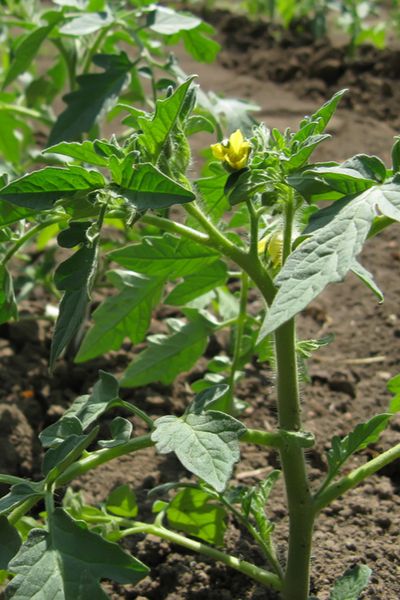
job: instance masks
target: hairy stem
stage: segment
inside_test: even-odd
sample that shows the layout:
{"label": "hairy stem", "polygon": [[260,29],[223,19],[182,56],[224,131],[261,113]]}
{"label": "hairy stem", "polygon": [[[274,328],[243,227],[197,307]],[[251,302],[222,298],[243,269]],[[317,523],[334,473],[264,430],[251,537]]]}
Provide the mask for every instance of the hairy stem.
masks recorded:
{"label": "hairy stem", "polygon": [[276,590],[281,590],[281,582],[278,576],[272,573],[250,563],[227,554],[196,540],[193,540],[163,527],[152,524],[140,523],[136,523],[134,527],[121,532],[123,537],[140,533],[151,534],[184,547],[197,553],[204,555],[221,562],[230,567],[246,575],[265,586],[271,587]]}

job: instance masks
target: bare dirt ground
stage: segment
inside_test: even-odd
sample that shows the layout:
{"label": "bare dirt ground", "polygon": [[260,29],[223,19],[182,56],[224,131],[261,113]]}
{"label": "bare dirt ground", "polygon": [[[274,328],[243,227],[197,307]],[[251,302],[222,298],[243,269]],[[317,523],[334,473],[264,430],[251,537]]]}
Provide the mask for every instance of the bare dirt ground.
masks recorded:
{"label": "bare dirt ground", "polygon": [[[316,355],[310,366],[311,383],[304,386],[302,392],[305,427],[316,435],[317,445],[308,455],[311,478],[315,486],[326,470],[325,451],[333,434],[344,435],[358,423],[386,409],[389,399],[385,386],[388,379],[400,372],[400,249],[398,227],[368,242],[361,261],[374,274],[387,299],[381,305],[352,275],[342,284],[329,287],[299,319],[299,332],[304,339],[334,333],[335,341]],[[296,63],[294,56],[302,56],[298,46],[276,48],[262,30],[258,37],[250,29],[234,38],[239,26],[220,19],[221,38],[225,46],[220,61],[214,65],[200,66],[181,56],[183,68],[188,72],[198,72],[200,86],[226,95],[251,99],[262,107],[258,117],[269,127],[294,127],[303,116],[312,112],[336,89],[350,87],[349,98],[332,122],[330,130],[334,137],[319,150],[318,159],[340,161],[356,153],[376,154],[389,163],[391,146],[398,122],[391,99],[400,97],[400,83],[391,70],[391,92],[385,105],[385,74],[376,72],[376,64],[384,65],[387,60],[381,57],[359,72],[335,58],[338,77],[326,81],[323,69],[310,74],[305,57]],[[0,327],[0,382],[3,392],[0,407],[0,471],[26,475],[38,474],[40,463],[36,434],[46,424],[56,419],[77,395],[85,393],[95,380],[99,367],[119,374],[133,355],[129,345],[108,357],[78,366],[67,360],[61,360],[52,377],[47,373],[50,333],[50,324],[39,317],[43,314],[43,298],[39,289],[27,303],[21,321]],[[400,472],[398,464],[393,464],[326,510],[316,526],[313,560],[312,592],[321,600],[327,600],[332,581],[351,565],[365,561],[373,570],[371,584],[361,598],[372,600],[397,600],[400,596],[399,570]],[[113,599],[162,600],[273,600],[275,596],[223,566],[194,556],[166,543],[149,539],[128,541],[127,546],[152,569],[151,575],[135,587],[106,586]],[[150,506],[146,493],[153,485],[189,476],[173,457],[157,457],[151,448],[131,457],[124,457],[82,478],[73,487],[83,489],[88,501],[100,501],[117,485],[128,482],[135,488],[147,514]],[[249,426],[274,427],[276,416],[273,391],[273,373],[262,363],[247,366],[247,379],[239,388],[239,396],[251,402],[245,420]],[[155,416],[173,411],[180,414],[189,398],[183,374],[174,386],[153,385],[141,390],[127,391],[124,395]],[[252,484],[280,465],[276,453],[245,445],[234,481]],[[268,510],[276,525],[279,552],[284,556],[287,525],[283,487],[278,485]],[[261,561],[261,557],[241,529],[232,522],[227,538],[229,548],[236,555]],[[360,454],[350,465],[360,464],[380,449],[385,449],[400,440],[400,418],[396,418],[377,446]],[[279,61],[297,66],[290,77],[271,75],[273,68],[278,69]],[[359,88],[374,78],[381,80],[380,97]],[[308,60],[320,65],[324,59],[316,60],[315,49],[308,41]],[[258,298],[253,297],[254,309],[260,306]],[[204,364],[195,367],[200,377]],[[224,342],[213,340],[214,349]],[[370,49],[365,55],[377,56]]]}

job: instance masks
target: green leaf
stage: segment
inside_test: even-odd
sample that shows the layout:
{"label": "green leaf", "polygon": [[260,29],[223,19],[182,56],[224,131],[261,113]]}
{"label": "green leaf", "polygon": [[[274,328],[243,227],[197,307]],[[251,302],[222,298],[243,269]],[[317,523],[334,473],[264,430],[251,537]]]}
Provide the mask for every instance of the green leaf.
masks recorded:
{"label": "green leaf", "polygon": [[135,518],[138,513],[138,509],[135,492],[126,484],[117,487],[108,496],[106,503],[106,507],[107,511],[115,515],[126,518]]}
{"label": "green leaf", "polygon": [[141,243],[130,245],[108,254],[109,258],[124,267],[150,276],[159,276],[165,278],[173,278],[182,277],[196,273],[210,264],[218,260],[219,256],[214,250],[187,239],[174,236],[165,233],[162,237],[145,237]]}
{"label": "green leaf", "polygon": [[310,173],[326,184],[332,189],[344,195],[348,195],[359,194],[376,184],[376,180],[364,176],[356,169],[340,165],[338,166],[317,166],[307,170],[305,173],[306,175]]}
{"label": "green leaf", "polygon": [[12,277],[4,266],[0,264],[0,324],[8,322],[9,320],[18,318],[18,311],[14,291]]}
{"label": "green leaf", "polygon": [[387,388],[390,393],[394,394],[391,400],[389,407],[389,412],[393,414],[400,411],[400,375],[397,375],[391,378],[387,384]]}
{"label": "green leaf", "polygon": [[210,411],[205,414],[197,414],[189,413],[179,418],[172,415],[159,418],[155,422],[155,428],[151,437],[154,442],[159,453],[163,454],[174,452],[184,467],[220,492],[224,490],[232,474],[234,464],[240,459],[239,437],[247,430],[241,423],[232,417],[221,412]]}
{"label": "green leaf", "polygon": [[345,572],[345,574],[336,581],[332,590],[329,600],[359,600],[361,592],[367,587],[372,571],[367,565],[356,565]]}
{"label": "green leaf", "polygon": [[392,161],[392,166],[394,173],[399,172],[400,168],[400,137],[396,135],[395,140],[395,141],[393,145],[391,153]]}
{"label": "green leaf", "polygon": [[195,194],[166,175],[149,163],[141,163],[143,164],[134,165],[131,171],[129,179],[125,178],[119,186],[115,188],[116,193],[125,198],[138,210],[155,209],[160,209],[169,207],[175,204],[181,204],[195,200]]}
{"label": "green leaf", "polygon": [[196,28],[201,24],[201,20],[199,18],[192,15],[185,15],[177,12],[169,8],[158,5],[156,9],[148,13],[148,27],[155,32],[162,35],[172,35],[183,30],[188,30]]}
{"label": "green leaf", "polygon": [[218,165],[217,169],[214,175],[196,180],[195,185],[201,196],[203,205],[204,205],[203,209],[207,217],[214,222],[218,222],[223,215],[230,210],[230,205],[225,195],[225,187],[228,175],[225,170]]}
{"label": "green leaf", "polygon": [[[163,100],[157,100],[154,116],[151,120],[146,116],[139,116],[137,119],[139,127],[143,132],[139,138],[140,142],[146,149],[152,159],[157,159],[161,152],[170,134],[175,127],[180,116],[184,104],[194,77],[191,77],[179,86],[171,96]],[[169,10],[164,8],[161,10]]]}
{"label": "green leaf", "polygon": [[67,35],[78,36],[91,34],[109,25],[113,22],[113,17],[111,13],[103,12],[88,12],[78,17],[74,18],[60,28],[60,34]]}
{"label": "green leaf", "polygon": [[287,260],[276,281],[280,287],[268,311],[260,332],[260,340],[301,311],[330,283],[341,281],[349,270],[354,267],[354,260],[361,250],[377,211],[396,219],[400,219],[400,184],[392,182],[381,186],[375,186],[358,196],[350,202],[325,226],[321,228],[294,250]]}
{"label": "green leaf", "polygon": [[3,88],[5,88],[21,74],[25,72],[29,67],[32,61],[39,50],[41,45],[47,37],[56,23],[51,23],[53,24],[43,27],[39,27],[26,35],[18,45],[16,49],[8,70],[6,73]]}
{"label": "green leaf", "polygon": [[383,162],[378,157],[361,154],[358,154],[341,164],[342,167],[358,171],[365,179],[370,179],[375,181],[378,183],[383,183],[387,176],[386,168]]}
{"label": "green leaf", "polygon": [[[201,391],[196,395],[194,400],[192,404],[188,407],[187,412],[196,414],[200,414],[207,410],[213,409],[218,401],[225,396],[229,389],[229,386],[225,384],[216,384],[218,385],[213,385]],[[225,366],[226,369],[226,363]]]}
{"label": "green leaf", "polygon": [[273,470],[266,478],[264,481],[249,489],[242,498],[242,507],[246,517],[252,516],[255,521],[257,529],[264,541],[267,541],[274,529],[274,524],[266,517],[265,508],[272,490],[280,475],[280,470]]}
{"label": "green leaf", "polygon": [[108,159],[97,151],[95,143],[99,140],[92,141],[86,140],[83,142],[62,142],[46,148],[43,152],[46,153],[55,153],[70,157],[76,160],[99,166],[108,166]]}
{"label": "green leaf", "polygon": [[201,23],[197,28],[192,29],[181,32],[181,36],[183,39],[185,48],[197,62],[210,63],[214,62],[221,48],[220,44],[214,40],[209,38],[207,34],[213,33],[215,30],[205,23]]}
{"label": "green leaf", "polygon": [[226,513],[223,507],[209,503],[215,498],[203,490],[192,488],[184,488],[178,492],[169,504],[166,512],[168,520],[170,526],[214,545],[221,546],[223,543],[224,535],[226,528]]}
{"label": "green leaf", "polygon": [[50,369],[52,369],[56,360],[73,339],[86,317],[87,308],[90,298],[90,292],[97,265],[97,244],[90,247],[84,245],[71,257],[59,265],[54,276],[55,283],[59,290],[66,291],[59,307],[59,314],[53,336],[50,355]]}
{"label": "green leaf", "polygon": [[112,422],[110,427],[112,438],[108,440],[99,440],[98,445],[102,448],[111,448],[119,445],[124,444],[130,439],[133,427],[132,423],[126,419],[122,417],[116,417]]}
{"label": "green leaf", "polygon": [[35,214],[35,210],[19,207],[16,206],[2,199],[0,202],[0,228],[10,225],[18,221],[26,218]]}
{"label": "green leaf", "polygon": [[56,200],[73,195],[77,193],[86,194],[94,190],[103,188],[105,185],[105,181],[102,175],[98,172],[87,170],[77,166],[71,166],[68,168],[48,167],[35,171],[15,180],[0,190],[0,198],[18,206],[25,207],[37,210],[45,210],[51,208]]}
{"label": "green leaf", "polygon": [[17,529],[10,524],[5,516],[0,516],[0,535],[1,539],[0,554],[0,569],[7,570],[8,564],[17,553],[21,545],[21,539]]}
{"label": "green leaf", "polygon": [[332,437],[332,448],[328,452],[328,463],[329,467],[327,479],[331,480],[338,472],[351,455],[365,448],[378,440],[380,435],[387,425],[391,416],[390,414],[381,414],[373,417],[365,423],[357,425],[353,431],[343,438],[336,436]]}
{"label": "green leaf", "polygon": [[194,299],[219,286],[224,284],[227,278],[227,267],[225,263],[221,261],[216,261],[202,271],[195,275],[187,276],[183,282],[175,287],[165,299],[163,303],[177,306],[181,306],[186,304]]}
{"label": "green leaf", "polygon": [[317,135],[309,136],[301,145],[299,150],[291,155],[285,162],[284,166],[289,170],[293,170],[298,169],[307,163],[308,159],[320,143],[331,137],[330,135],[325,134],[321,135]]}
{"label": "green leaf", "polygon": [[378,299],[380,303],[384,301],[384,297],[382,292],[375,282],[373,277],[371,273],[361,265],[358,261],[354,261],[353,266],[352,264],[351,270],[375,295]]}
{"label": "green leaf", "polygon": [[43,465],[42,469],[48,483],[54,482],[72,463],[80,458],[84,450],[94,441],[100,428],[96,427],[87,435],[72,435],[55,447],[50,448],[46,453],[43,460]]}
{"label": "green leaf", "polygon": [[82,431],[97,420],[101,415],[112,407],[118,405],[119,399],[119,383],[113,375],[100,370],[99,373],[99,379],[93,387],[92,393],[88,395],[79,396],[72,405],[57,422],[44,429],[39,435],[42,445],[46,447],[56,445],[73,434],[80,435]]}
{"label": "green leaf", "polygon": [[104,73],[96,73],[81,75],[77,78],[79,89],[68,94],[63,98],[68,107],[59,116],[50,134],[49,141],[50,146],[65,141],[72,141],[79,138],[82,134],[90,131],[99,118],[115,105],[122,90],[129,80],[129,71],[133,65],[123,52],[118,55],[96,55],[92,62],[104,69]]}
{"label": "green leaf", "polygon": [[[299,131],[293,136],[292,141],[303,141],[310,135],[322,134],[326,128],[330,120],[334,114],[339,103],[344,94],[349,90],[344,89],[339,91],[316,112],[311,117],[307,117],[301,122]],[[310,124],[312,125],[310,130]]]}
{"label": "green leaf", "polygon": [[75,600],[79,598],[108,599],[98,582],[101,579],[106,578],[122,583],[136,583],[148,574],[148,568],[139,561],[124,552],[117,544],[106,541],[98,535],[82,528],[61,509],[57,508],[51,518],[51,533],[37,528],[30,532],[27,542],[22,546],[18,554],[10,563],[9,568],[16,576],[7,588],[8,597],[17,600],[33,599],[39,591],[42,598],[56,598],[62,600]]}
{"label": "green leaf", "polygon": [[128,367],[123,376],[121,382],[121,387],[139,387],[157,381],[166,384],[172,383],[178,374],[189,370],[194,364],[204,351],[212,328],[205,320],[198,319],[185,325],[176,333],[170,336],[160,335],[152,338],[147,349],[141,352]]}
{"label": "green leaf", "polygon": [[158,303],[164,282],[158,277],[149,278],[130,271],[115,271],[108,272],[107,277],[120,293],[115,296],[106,298],[93,314],[94,324],[86,334],[76,357],[76,362],[82,362],[103,354],[111,350],[118,350],[127,336],[134,344],[141,343],[149,328],[153,308]]}
{"label": "green leaf", "polygon": [[34,498],[38,500],[44,496],[44,488],[42,482],[32,482],[28,481],[21,484],[17,484],[12,486],[9,493],[0,499],[0,514],[7,514],[12,510],[23,503],[26,499]]}
{"label": "green leaf", "polygon": [[92,223],[91,221],[82,222],[80,221],[71,221],[68,223],[68,227],[60,232],[57,237],[57,241],[60,246],[64,248],[72,248],[80,244],[89,242],[86,234]]}

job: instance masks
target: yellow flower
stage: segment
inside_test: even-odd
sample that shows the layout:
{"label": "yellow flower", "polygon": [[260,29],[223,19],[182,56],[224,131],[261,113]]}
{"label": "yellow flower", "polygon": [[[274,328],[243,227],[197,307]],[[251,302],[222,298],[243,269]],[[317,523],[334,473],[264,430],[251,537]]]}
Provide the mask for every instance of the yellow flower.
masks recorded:
{"label": "yellow flower", "polygon": [[229,140],[225,140],[221,143],[211,145],[211,149],[214,157],[225,162],[232,168],[238,170],[246,166],[251,148],[250,142],[244,139],[243,135],[240,128],[229,136]]}

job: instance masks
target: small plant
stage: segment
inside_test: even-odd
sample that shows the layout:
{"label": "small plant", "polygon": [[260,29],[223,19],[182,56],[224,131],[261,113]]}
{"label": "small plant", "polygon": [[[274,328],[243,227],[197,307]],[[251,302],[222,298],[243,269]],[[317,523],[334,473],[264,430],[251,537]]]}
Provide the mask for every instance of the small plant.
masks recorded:
{"label": "small plant", "polygon": [[[212,146],[204,177],[189,181],[190,150],[188,136],[209,125],[196,112],[196,87],[190,77],[157,101],[152,113],[127,107],[131,130],[124,140],[62,141],[47,150],[73,159],[61,167],[48,166],[11,181],[0,190],[0,198],[9,208],[48,222],[60,219],[59,246],[75,250],[55,271],[54,284],[62,295],[50,358],[51,368],[85,321],[95,278],[111,283],[117,291],[101,303],[75,357],[79,363],[120,347],[126,338],[140,343],[148,332],[152,310],[161,301],[178,309],[181,317],[167,320],[167,333],[149,336],[147,348],[137,355],[119,381],[110,373],[102,372],[90,395],[79,396],[62,418],[39,434],[44,449],[43,478],[34,482],[3,474],[0,481],[12,487],[0,501],[1,562],[5,577],[13,576],[7,587],[8,599],[44,598],[107,598],[98,581],[105,578],[134,584],[150,572],[146,566],[114,543],[128,536],[149,533],[219,561],[280,593],[283,600],[308,600],[313,526],[320,511],[373,473],[400,456],[400,443],[344,475],[341,470],[351,456],[376,441],[398,408],[398,377],[390,383],[395,396],[387,412],[359,425],[344,438],[334,437],[327,456],[328,468],[325,480],[313,489],[308,478],[304,452],[314,445],[314,435],[303,428],[299,396],[300,364],[328,340],[297,340],[296,317],[328,284],[340,281],[352,270],[381,301],[382,295],[371,275],[357,260],[365,241],[400,218],[400,140],[395,140],[389,170],[377,156],[357,155],[341,163],[310,163],[313,150],[330,136],[324,132],[344,92],[340,92],[300,124],[298,132],[271,130],[257,124],[246,137],[240,129]],[[108,461],[152,446],[161,454],[173,452],[194,478],[152,489],[154,521],[140,521],[134,491],[127,486],[117,487],[100,507],[86,506],[81,497],[67,490],[61,506],[58,493],[74,479]],[[183,415],[166,415],[154,420],[136,405],[120,398],[120,387],[133,388],[157,381],[167,384],[191,368],[204,353],[210,335],[227,328],[232,336],[228,349],[209,360],[205,375],[192,384],[193,396]],[[264,481],[255,487],[233,486],[230,482],[242,442],[278,450],[285,484],[290,525],[287,557],[284,562],[275,551],[274,526],[264,510],[280,472],[272,469]],[[244,376],[243,367],[254,356],[275,368],[278,420],[275,432],[245,428],[240,418],[243,407],[235,396],[235,383]],[[239,522],[259,546],[263,563],[252,564],[224,551],[224,534],[228,513]],[[367,584],[371,570],[361,564],[337,580],[330,598],[337,600],[356,599]],[[107,221],[133,230],[130,245],[123,240],[104,256],[108,271],[98,262]],[[261,314],[253,314],[247,309],[249,288],[256,289],[266,305]],[[99,439],[99,419],[110,410],[122,412],[112,420],[108,439]],[[134,437],[127,413],[142,421],[148,432]],[[12,289],[6,286],[2,301],[10,317],[14,315]],[[37,522],[26,517],[29,511],[44,500],[45,512]],[[168,209],[179,204],[186,215],[185,222]],[[240,287],[239,298],[229,290],[233,281]]]}

